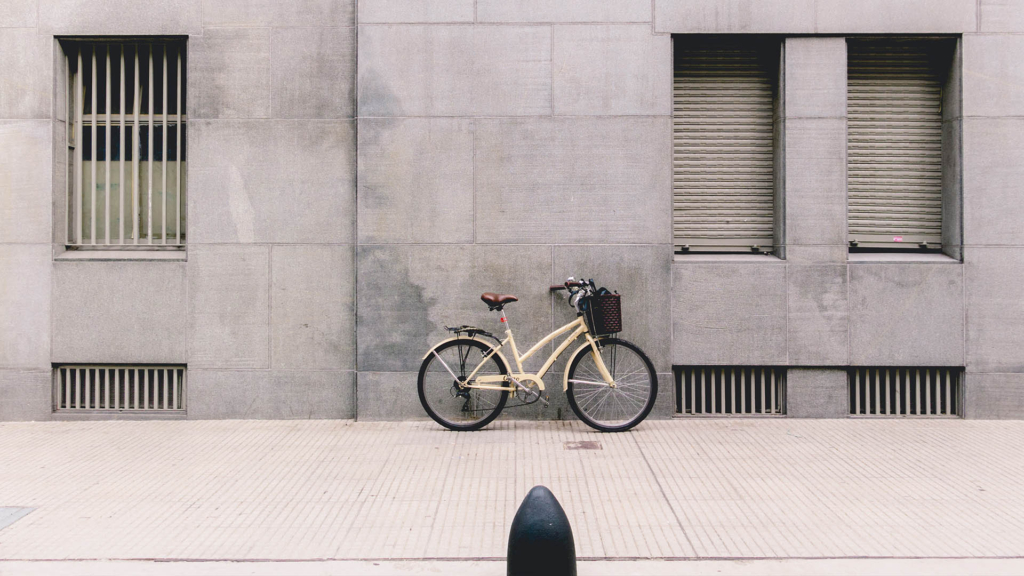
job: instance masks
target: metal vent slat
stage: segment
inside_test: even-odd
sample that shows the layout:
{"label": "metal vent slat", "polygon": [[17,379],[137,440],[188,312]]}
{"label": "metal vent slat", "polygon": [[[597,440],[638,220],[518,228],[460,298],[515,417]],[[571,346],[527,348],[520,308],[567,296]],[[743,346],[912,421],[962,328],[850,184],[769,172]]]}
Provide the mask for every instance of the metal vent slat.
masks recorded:
{"label": "metal vent slat", "polygon": [[56,411],[125,412],[169,412],[185,410],[186,368],[182,366],[65,365],[54,368],[54,406]]}
{"label": "metal vent slat", "polygon": [[910,367],[905,368],[887,367],[851,368],[848,373],[851,416],[905,417],[957,417],[962,415],[961,388],[962,368]]}
{"label": "metal vent slat", "polygon": [[785,370],[777,367],[739,366],[683,366],[675,368],[677,410],[684,415],[695,416],[734,415],[784,415],[786,402]]}
{"label": "metal vent slat", "polygon": [[[848,45],[848,162],[849,238],[860,246],[891,247],[923,243],[938,247],[941,242],[941,190],[942,168],[941,81],[928,46],[925,42],[880,43],[868,41],[850,41]],[[920,199],[928,209],[914,209]]]}
{"label": "metal vent slat", "polygon": [[674,181],[673,225],[676,249],[750,249],[753,245],[770,250],[773,244],[774,187],[773,150],[773,83],[768,67],[764,65],[761,46],[722,43],[704,46],[680,46],[676,53],[674,84],[673,157]]}

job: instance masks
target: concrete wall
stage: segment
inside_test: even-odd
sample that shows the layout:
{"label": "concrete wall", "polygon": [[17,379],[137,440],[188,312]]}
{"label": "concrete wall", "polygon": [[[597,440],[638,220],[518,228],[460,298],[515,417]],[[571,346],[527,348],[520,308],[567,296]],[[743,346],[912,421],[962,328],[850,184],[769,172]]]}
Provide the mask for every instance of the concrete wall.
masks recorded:
{"label": "concrete wall", "polygon": [[[52,363],[181,363],[189,365],[188,416],[194,418],[349,418],[355,415],[355,10],[353,1],[312,0],[284,3],[182,0],[159,3],[106,1],[18,0],[0,5],[0,179],[0,419],[44,419],[51,416],[50,372]],[[63,250],[64,131],[61,49],[53,38],[71,35],[188,35],[188,251],[173,256],[146,254],[87,259]]]}
{"label": "concrete wall", "polygon": [[[792,366],[789,396],[792,417],[845,415],[845,367],[883,365],[966,366],[967,416],[1024,418],[1024,216],[1020,194],[1024,130],[1024,6],[995,0],[613,0],[301,0],[285,3],[244,0],[175,0],[158,4],[115,1],[17,0],[0,5],[0,198],[0,419],[50,418],[50,368],[58,362],[172,362],[189,364],[189,418],[424,418],[413,388],[421,354],[453,324],[498,325],[477,297],[487,290],[515,293],[521,300],[507,309],[521,341],[533,341],[572,317],[562,298],[549,296],[546,285],[583,273],[625,294],[625,336],[647,349],[662,379],[656,417],[672,413],[672,365],[759,364]],[[188,35],[189,89],[188,251],[177,259],[82,260],[63,253],[64,127],[58,35]],[[672,34],[782,34],[777,140],[778,254],[785,256],[673,255],[671,232]],[[846,42],[851,34],[928,34],[961,36],[944,95],[946,256],[850,257],[846,245]],[[564,418],[569,413],[555,377],[549,408],[534,406],[509,417]]]}
{"label": "concrete wall", "polygon": [[[424,418],[414,390],[421,354],[446,334],[443,326],[468,323],[499,331],[497,319],[479,300],[480,292],[495,291],[516,294],[521,300],[507,309],[520,343],[531,343],[573,318],[563,298],[550,296],[547,285],[584,273],[627,294],[625,336],[647,349],[670,393],[669,327],[671,243],[671,37],[651,32],[652,12],[650,2],[404,2],[365,0],[359,3],[358,119],[358,309],[359,419]],[[560,386],[561,363],[549,378],[551,406],[519,409],[517,417],[562,418],[569,414]],[[668,393],[658,413],[672,410]]]}

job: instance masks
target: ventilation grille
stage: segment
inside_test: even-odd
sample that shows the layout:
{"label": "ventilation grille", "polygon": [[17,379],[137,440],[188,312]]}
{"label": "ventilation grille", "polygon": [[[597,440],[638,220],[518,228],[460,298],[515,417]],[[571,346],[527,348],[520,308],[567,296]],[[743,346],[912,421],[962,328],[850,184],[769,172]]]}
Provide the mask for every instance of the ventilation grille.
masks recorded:
{"label": "ventilation grille", "polygon": [[949,417],[962,416],[960,396],[961,368],[857,368],[849,370],[850,414],[857,416]]}
{"label": "ventilation grille", "polygon": [[785,370],[774,367],[728,367],[717,366],[713,367],[676,367],[676,395],[678,411],[685,415],[781,415],[785,413]]}
{"label": "ventilation grille", "polygon": [[105,411],[118,412],[127,411],[150,412],[183,411],[185,407],[185,366],[122,366],[66,365],[55,368],[54,403],[56,411]]}

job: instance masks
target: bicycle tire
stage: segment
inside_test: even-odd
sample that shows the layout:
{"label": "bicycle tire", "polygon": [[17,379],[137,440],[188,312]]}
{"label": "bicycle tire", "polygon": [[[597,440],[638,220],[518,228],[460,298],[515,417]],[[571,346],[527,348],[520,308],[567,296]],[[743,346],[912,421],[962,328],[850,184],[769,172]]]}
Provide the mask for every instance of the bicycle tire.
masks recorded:
{"label": "bicycle tire", "polygon": [[[452,378],[449,368],[464,382],[467,375],[475,369],[478,363],[469,363],[470,355],[475,350],[479,352],[481,361],[493,348],[477,340],[466,338],[459,338],[442,344],[431,351],[421,364],[417,381],[418,394],[423,408],[435,422],[453,431],[474,431],[486,426],[500,414],[509,396],[507,391],[486,390],[460,388],[458,380]],[[498,355],[494,354],[485,361],[493,366],[484,366],[476,375],[495,374],[508,374],[508,368]],[[467,410],[472,402],[481,403],[479,408]],[[447,369],[438,361],[439,357],[446,358]],[[479,418],[471,416],[463,417],[468,412],[476,413]]]}
{"label": "bicycle tire", "polygon": [[[580,381],[602,381],[591,357],[592,350],[589,346],[581,348],[571,360],[568,376],[567,400],[572,410],[581,420],[591,427],[604,432],[619,432],[629,430],[644,420],[650,413],[657,397],[658,385],[657,375],[649,358],[639,347],[628,341],[616,338],[603,338],[598,341],[606,366],[618,385],[616,388],[584,384]],[[630,351],[625,356],[630,355],[623,366],[617,355],[620,349]],[[581,366],[589,357],[592,367]],[[580,380],[576,378],[578,372],[586,372]],[[621,418],[607,417],[621,413]],[[608,407],[607,414],[600,409]]]}

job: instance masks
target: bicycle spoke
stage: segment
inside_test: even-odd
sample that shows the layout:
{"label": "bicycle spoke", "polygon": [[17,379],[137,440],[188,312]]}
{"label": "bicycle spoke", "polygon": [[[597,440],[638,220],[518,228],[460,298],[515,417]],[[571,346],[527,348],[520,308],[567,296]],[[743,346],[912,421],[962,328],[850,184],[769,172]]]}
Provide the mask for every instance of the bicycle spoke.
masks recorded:
{"label": "bicycle spoke", "polygon": [[601,359],[607,372],[613,379],[614,387],[606,384],[598,366],[598,360],[592,351],[578,358],[570,375],[571,395],[578,413],[585,416],[589,423],[611,428],[634,425],[648,410],[656,390],[653,372],[641,355],[631,348],[613,341],[603,343],[599,350]]}
{"label": "bicycle spoke", "polygon": [[[435,351],[421,370],[419,385],[424,406],[435,419],[449,427],[472,428],[475,424],[494,417],[504,404],[505,392],[501,390],[475,388],[470,387],[479,377],[499,375],[501,371],[495,357],[486,358],[486,349],[482,344],[460,341],[456,341]],[[469,374],[473,374],[473,379],[466,381]]]}

